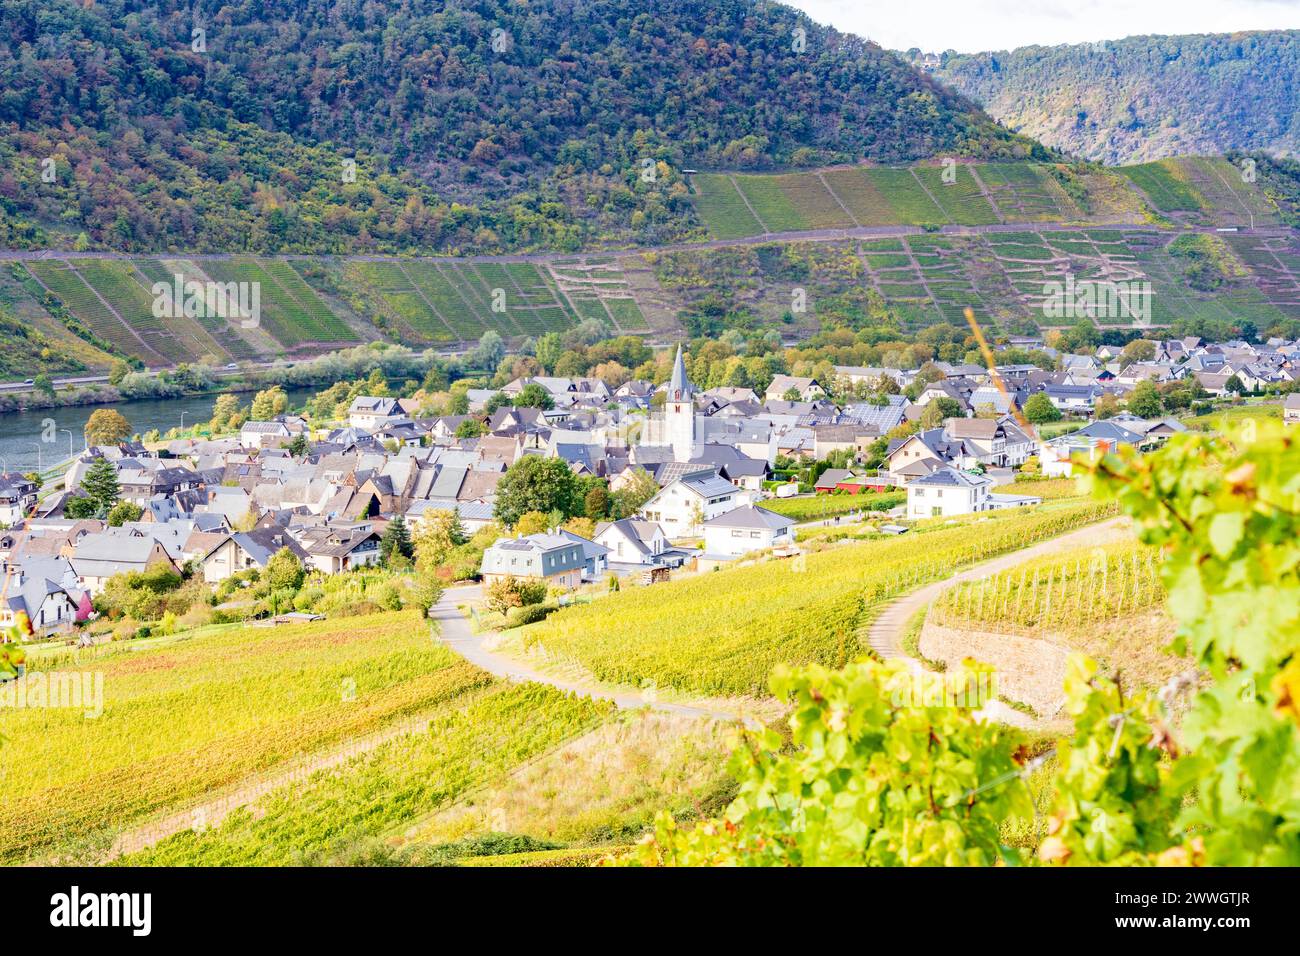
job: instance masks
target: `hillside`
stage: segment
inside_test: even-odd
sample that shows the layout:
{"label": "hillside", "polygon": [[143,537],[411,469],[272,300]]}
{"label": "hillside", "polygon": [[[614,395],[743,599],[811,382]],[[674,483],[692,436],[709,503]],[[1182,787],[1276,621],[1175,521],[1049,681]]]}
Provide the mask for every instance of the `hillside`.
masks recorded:
{"label": "hillside", "polygon": [[1152,160],[1183,154],[1220,154],[1233,150],[1256,150],[1292,154],[1300,147],[1300,118],[1294,109],[1300,90],[1300,31],[1272,31],[1220,35],[1131,37],[1102,43],[1045,47],[1038,46],[969,55],[943,53],[933,74],[983,105],[999,122],[1062,152],[1110,164]]}
{"label": "hillside", "polygon": [[[91,253],[0,260],[0,374],[11,380],[46,370],[56,374],[105,369],[116,355],[154,366],[301,357],[377,338],[444,350],[474,342],[488,329],[514,344],[594,321],[607,335],[717,335],[727,328],[774,328],[789,340],[835,325],[892,324],[909,333],[940,322],[963,324],[967,305],[992,329],[1013,334],[1076,321],[1044,314],[1046,285],[1073,274],[1078,280],[1151,282],[1151,325],[1211,335],[1246,329],[1288,335],[1300,320],[1300,241],[1293,229],[1300,186],[1295,167],[1260,159],[1255,182],[1245,182],[1228,159],[1186,157],[1108,170],[1052,164],[969,161],[954,165],[949,183],[943,165],[838,166],[793,173],[715,172],[690,175],[688,203],[700,223],[701,241],[643,249],[496,257],[302,256],[191,254],[113,257]],[[256,328],[210,315],[154,317],[152,286],[186,280],[257,283],[262,319]],[[1132,326],[1127,316],[1097,316],[1103,330]]]}
{"label": "hillside", "polygon": [[667,0],[650,11],[632,0],[564,0],[526,5],[496,0],[454,5],[394,0],[342,7],[292,0],[225,6],[210,14],[173,2],[0,0],[0,166],[0,246],[11,248],[78,247],[134,252],[489,252],[529,248],[573,250],[600,242],[649,243],[690,236],[696,227],[680,170],[689,167],[767,168],[871,160],[898,162],[939,154],[1046,157],[1041,147],[1012,136],[964,99],[877,46],[817,25],[790,7],[744,0]]}

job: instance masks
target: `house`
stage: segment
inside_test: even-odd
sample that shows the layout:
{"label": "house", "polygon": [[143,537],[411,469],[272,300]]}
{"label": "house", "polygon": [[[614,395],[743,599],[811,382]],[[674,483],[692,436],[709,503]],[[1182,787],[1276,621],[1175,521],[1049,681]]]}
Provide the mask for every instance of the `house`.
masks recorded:
{"label": "house", "polygon": [[296,555],[305,566],[310,563],[309,555],[287,531],[277,527],[259,527],[247,532],[237,532],[225,535],[222,541],[202,556],[201,561],[205,581],[210,584],[219,582],[237,573],[247,570],[264,568],[272,556],[285,547]]}
{"label": "house", "polygon": [[583,546],[561,534],[540,533],[516,538],[501,538],[485,550],[480,569],[485,585],[510,577],[540,580],[559,587],[573,588],[581,584],[586,560]]}
{"label": "house", "polygon": [[78,585],[77,576],[68,560],[61,557],[31,557],[8,570],[8,580],[0,606],[0,628],[8,629],[14,626],[19,614],[26,614],[35,635],[42,635],[69,627],[74,622],[87,619],[92,610],[89,593]]}
{"label": "house", "polygon": [[1293,392],[1287,396],[1283,404],[1283,420],[1285,424],[1290,425],[1300,423],[1300,392]]}
{"label": "house", "polygon": [[290,530],[307,556],[305,565],[328,574],[335,574],[377,564],[380,556],[379,547],[381,536],[368,525],[348,527],[326,526],[312,526]]}
{"label": "house", "polygon": [[732,510],[704,523],[704,549],[706,557],[737,557],[750,552],[786,545],[793,542],[794,520],[758,506],[747,505]]}
{"label": "house", "polygon": [[987,476],[970,474],[948,466],[942,466],[930,474],[913,480],[907,486],[907,515],[911,518],[943,517],[967,514],[987,510],[987,499],[994,480]]}
{"label": "house", "polygon": [[701,533],[703,523],[731,510],[740,504],[738,488],[712,470],[708,469],[687,474],[673,480],[643,506],[641,516],[647,520],[661,524],[670,538],[693,536]]}
{"label": "house", "polygon": [[11,527],[21,524],[26,514],[37,502],[37,485],[19,473],[0,473],[0,524]]}
{"label": "house", "polygon": [[392,422],[407,417],[396,399],[384,397],[358,396],[348,408],[348,424],[355,429],[363,429],[372,432]]}
{"label": "house", "polygon": [[676,566],[680,564],[684,557],[683,553],[672,549],[660,525],[655,522],[631,518],[627,518],[597,524],[594,541],[610,550],[606,560],[612,565],[635,565],[647,567],[666,565]]}
{"label": "house", "polygon": [[[187,468],[171,466],[151,468],[133,460],[118,465],[119,497],[123,500],[129,501],[143,508],[148,506],[150,499],[160,496],[171,497],[182,492],[199,489],[203,484],[199,475]],[[158,460],[147,460],[156,465]]]}
{"label": "house", "polygon": [[291,435],[288,425],[282,421],[248,421],[242,425],[239,435],[239,439],[241,446],[252,449],[275,448],[289,442]]}
{"label": "house", "polygon": [[767,401],[784,400],[791,391],[797,393],[799,401],[812,402],[824,397],[828,394],[821,384],[814,378],[776,374],[763,395]]}
{"label": "house", "polygon": [[1064,413],[1086,414],[1092,411],[1097,398],[1105,392],[1100,386],[1090,385],[1077,385],[1049,384],[1044,387],[1043,392],[1057,409]]}
{"label": "house", "polygon": [[109,578],[121,573],[142,572],[162,565],[179,574],[179,568],[169,556],[162,543],[152,537],[106,532],[84,535],[77,543],[70,562],[77,577],[77,584],[94,596],[101,592]]}
{"label": "house", "polygon": [[611,549],[601,544],[561,528],[558,534],[581,546],[583,553],[583,564],[582,577],[584,581],[594,581],[600,579],[608,569],[608,557]]}

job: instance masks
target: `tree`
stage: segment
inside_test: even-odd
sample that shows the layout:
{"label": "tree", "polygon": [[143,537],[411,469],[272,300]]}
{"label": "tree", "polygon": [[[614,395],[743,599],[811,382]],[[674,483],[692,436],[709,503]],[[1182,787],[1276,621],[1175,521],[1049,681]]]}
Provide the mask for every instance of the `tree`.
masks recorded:
{"label": "tree", "polygon": [[1162,400],[1154,383],[1148,379],[1140,382],[1135,386],[1127,401],[1128,410],[1133,414],[1143,418],[1151,418],[1159,416],[1163,410]]}
{"label": "tree", "polygon": [[91,463],[81,481],[81,489],[92,503],[94,516],[106,517],[119,499],[120,490],[115,468],[106,458],[98,457]]}
{"label": "tree", "polygon": [[459,509],[428,509],[416,524],[412,536],[412,541],[417,569],[423,572],[431,572],[443,563],[454,548],[464,543],[467,538],[460,522]]}
{"label": "tree", "polygon": [[539,511],[531,511],[523,513],[514,525],[513,529],[517,535],[524,536],[546,532],[550,526],[550,519],[548,515]]}
{"label": "tree", "polygon": [[111,527],[119,527],[126,523],[139,521],[143,514],[143,509],[134,503],[127,501],[118,501],[107,513],[106,523]]}
{"label": "tree", "polygon": [[485,595],[487,607],[491,610],[504,614],[511,608],[541,603],[546,598],[547,586],[545,581],[536,581],[509,576],[495,580],[489,584]]}
{"label": "tree", "polygon": [[1120,354],[1120,363],[1123,368],[1133,363],[1150,361],[1154,359],[1156,350],[1156,342],[1146,339],[1135,339],[1124,346]]}
{"label": "tree", "polygon": [[409,530],[402,515],[398,514],[390,521],[383,532],[379,546],[381,560],[387,565],[397,559],[410,559],[414,553],[414,549]]}
{"label": "tree", "polygon": [[1120,409],[1117,398],[1113,394],[1107,393],[1097,398],[1093,411],[1094,417],[1098,420],[1102,420],[1111,418],[1118,414]]}
{"label": "tree", "polygon": [[81,520],[95,517],[96,505],[94,501],[88,497],[82,496],[75,496],[65,501],[63,512],[64,517],[75,520]]}
{"label": "tree", "polygon": [[563,529],[584,538],[590,540],[594,538],[596,521],[589,517],[574,517],[562,525]]}
{"label": "tree", "polygon": [[927,428],[935,428],[941,426],[945,420],[951,418],[962,417],[963,413],[960,403],[955,399],[948,397],[937,397],[927,403],[922,413],[921,424]]}
{"label": "tree", "polygon": [[1231,392],[1237,395],[1244,395],[1247,390],[1244,384],[1238,375],[1234,373],[1225,381],[1224,385],[1225,391]]}
{"label": "tree", "polygon": [[113,362],[108,373],[108,380],[110,385],[115,386],[119,385],[124,378],[132,371],[131,366],[125,361],[118,359]]}
{"label": "tree", "polygon": [[586,494],[584,500],[584,514],[589,518],[597,521],[602,520],[609,514],[610,502],[610,496],[606,485],[602,482],[591,487]]}
{"label": "tree", "polygon": [[288,407],[288,396],[280,386],[276,386],[257,392],[252,402],[250,414],[253,420],[260,421],[270,420],[286,412]]}
{"label": "tree", "polygon": [[287,590],[296,591],[302,586],[306,573],[302,563],[296,554],[287,547],[283,547],[269,558],[262,574],[262,581],[269,593]]}
{"label": "tree", "polygon": [[644,469],[637,467],[624,485],[611,494],[610,515],[618,519],[629,517],[635,514],[660,491],[660,487],[653,477]]}
{"label": "tree", "polygon": [[554,407],[554,401],[550,393],[538,383],[532,382],[525,385],[516,398],[514,403],[516,407],[549,410]]}
{"label": "tree", "polygon": [[455,433],[456,439],[465,439],[481,437],[487,433],[487,428],[480,420],[471,417],[465,419],[458,424]]}
{"label": "tree", "polygon": [[524,512],[535,511],[546,513],[558,511],[565,517],[578,513],[579,504],[576,500],[576,477],[563,459],[528,456],[513,464],[502,477],[497,487],[496,516],[508,526],[514,526]]}
{"label": "tree", "polygon": [[33,380],[34,389],[52,399],[55,395],[55,389],[53,381],[49,374],[45,372],[40,372]]}
{"label": "tree", "polygon": [[1038,392],[1031,396],[1026,402],[1023,410],[1026,417],[1032,424],[1042,424],[1059,421],[1062,417],[1061,411],[1055,406],[1044,392]]}
{"label": "tree", "polygon": [[309,441],[305,432],[301,432],[294,436],[294,437],[286,447],[286,449],[291,456],[297,458],[305,457],[309,453],[310,447]]}
{"label": "tree", "polygon": [[125,417],[115,409],[101,408],[91,414],[84,427],[84,436],[87,444],[92,446],[107,445],[116,445],[128,439],[132,433],[131,425]]}
{"label": "tree", "polygon": [[548,332],[540,337],[537,341],[535,352],[535,357],[543,369],[548,372],[553,372],[560,357],[564,351],[562,336],[556,332]]}
{"label": "tree", "polygon": [[235,394],[222,394],[217,397],[209,423],[210,430],[215,433],[234,428],[242,424],[239,400]]}

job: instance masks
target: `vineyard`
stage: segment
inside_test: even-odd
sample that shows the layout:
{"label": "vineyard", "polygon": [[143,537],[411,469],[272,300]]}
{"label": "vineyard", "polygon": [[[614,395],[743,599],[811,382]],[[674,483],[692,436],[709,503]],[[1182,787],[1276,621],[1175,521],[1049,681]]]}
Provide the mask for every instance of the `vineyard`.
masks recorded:
{"label": "vineyard", "polygon": [[1185,661],[1164,651],[1173,638],[1174,626],[1164,609],[1167,595],[1160,577],[1161,553],[1131,540],[1122,543],[1069,550],[1045,559],[1027,562],[993,576],[951,588],[933,605],[927,619],[928,623],[957,629],[1027,635],[1080,651],[1098,661],[1105,671],[1122,674],[1126,679],[1148,686],[1159,683],[1186,667]]}
{"label": "vineyard", "polygon": [[782,499],[775,498],[764,501],[761,506],[769,510],[800,522],[810,521],[841,516],[856,512],[885,512],[906,502],[906,492],[873,493],[864,491],[857,494],[830,494]]}
{"label": "vineyard", "polygon": [[993,163],[987,164],[921,165],[909,168],[849,167],[773,175],[703,173],[692,176],[696,211],[713,238],[726,239],[789,231],[899,225],[987,225],[1000,222],[1071,221],[1085,218],[1044,166],[1028,163]]}
{"label": "vineyard", "polygon": [[450,701],[431,717],[426,730],[398,737],[336,769],[324,770],[265,797],[252,808],[234,812],[218,826],[201,830],[186,830],[152,848],[120,859],[123,865],[209,866],[371,864],[387,832],[434,810],[568,740],[595,727],[608,718],[614,705],[577,697],[537,684],[500,685],[472,702]]}
{"label": "vineyard", "polygon": [[414,614],[401,613],[268,629],[236,629],[196,638],[178,638],[146,651],[110,647],[59,667],[66,672],[92,671],[103,675],[103,713],[87,718],[81,709],[17,709],[7,713],[0,787],[7,797],[0,811],[0,860],[10,863],[77,849],[106,848],[118,832],[138,822],[261,772],[297,755],[325,748],[458,700],[465,701],[491,684],[493,679],[443,648]]}
{"label": "vineyard", "polygon": [[682,691],[714,695],[763,695],[773,666],[816,662],[838,667],[862,654],[858,629],[884,602],[921,584],[946,577],[958,568],[1071,530],[1114,513],[1108,505],[1060,503],[951,525],[934,523],[900,538],[842,544],[792,559],[766,562],[643,588],[631,588],[601,600],[560,612],[521,631],[524,645],[553,660],[581,665],[603,681],[636,686],[647,680]]}

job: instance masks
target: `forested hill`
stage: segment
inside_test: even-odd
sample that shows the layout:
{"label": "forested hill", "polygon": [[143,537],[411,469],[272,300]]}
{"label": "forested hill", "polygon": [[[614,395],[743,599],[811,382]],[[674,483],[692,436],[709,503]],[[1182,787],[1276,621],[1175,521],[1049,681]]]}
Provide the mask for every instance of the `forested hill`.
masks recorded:
{"label": "forested hill", "polygon": [[1300,143],[1300,31],[1272,31],[1221,35],[1135,37],[1096,44],[1027,48],[971,55],[944,54],[934,74],[981,103],[995,117],[1008,126],[1060,150],[1107,163],[1139,162],[1183,154],[1220,154],[1234,149],[1295,153]]}
{"label": "forested hill", "polygon": [[[130,0],[0,0],[0,199],[5,211],[0,243],[7,247],[86,246],[132,251],[496,251],[526,248],[574,249],[604,240],[653,242],[689,236],[694,229],[682,167],[762,168],[860,160],[901,161],[939,154],[1018,157],[1043,150],[1007,133],[972,104],[873,44],[818,26],[790,7],[751,0],[487,0],[447,3],[388,0],[262,0],[206,5]],[[357,160],[355,183],[345,174],[348,159]]]}

